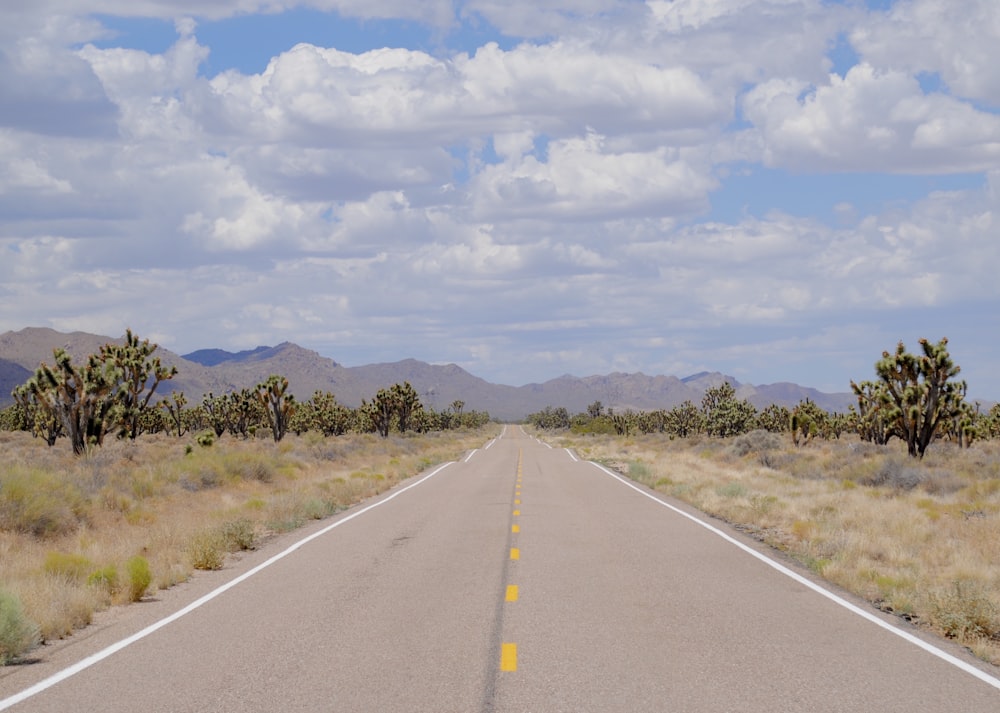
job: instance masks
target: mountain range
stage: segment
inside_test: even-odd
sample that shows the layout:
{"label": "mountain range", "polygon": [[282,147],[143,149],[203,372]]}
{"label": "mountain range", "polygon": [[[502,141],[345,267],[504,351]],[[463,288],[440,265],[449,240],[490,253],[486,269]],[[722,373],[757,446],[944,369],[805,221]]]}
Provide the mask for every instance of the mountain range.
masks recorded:
{"label": "mountain range", "polygon": [[[291,342],[234,353],[218,349],[203,349],[182,356],[160,347],[155,353],[165,365],[176,365],[179,375],[160,386],[156,394],[183,391],[192,405],[209,392],[216,394],[253,387],[274,373],[288,378],[290,389],[299,400],[308,399],[316,390],[332,392],[341,403],[355,408],[382,388],[407,381],[418,391],[424,404],[441,411],[460,399],[468,410],[484,411],[501,420],[518,420],[547,406],[564,407],[572,414],[583,411],[596,400],[617,411],[669,408],[689,400],[699,406],[706,389],[728,382],[735,386],[738,398],[746,398],[759,410],[773,403],[792,406],[808,397],[826,410],[844,412],[855,399],[851,393],[826,393],[788,382],[754,386],[717,372],[704,372],[685,377],[616,373],[583,377],[567,375],[544,382],[516,387],[490,383],[453,364],[437,365],[411,359],[349,368]],[[124,339],[79,332],[65,333],[45,328],[29,328],[0,334],[0,408],[12,404],[11,391],[30,377],[41,362],[52,363],[53,349],[65,348],[77,362],[98,351],[102,345]]]}

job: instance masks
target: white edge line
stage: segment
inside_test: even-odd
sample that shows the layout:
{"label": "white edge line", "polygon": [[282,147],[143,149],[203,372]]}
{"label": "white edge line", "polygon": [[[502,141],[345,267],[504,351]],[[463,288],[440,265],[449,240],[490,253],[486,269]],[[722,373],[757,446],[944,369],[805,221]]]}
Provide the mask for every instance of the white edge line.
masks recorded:
{"label": "white edge line", "polygon": [[286,549],[241,575],[201,597],[175,613],[152,624],[136,633],[21,691],[5,699],[0,700],[0,711],[5,710],[81,672],[186,615],[292,553],[306,544],[372,509],[381,506],[410,489],[418,486],[453,463],[449,462],[440,466],[427,475],[393,493],[387,497],[363,508],[294,543]]}
{"label": "white edge line", "polygon": [[463,461],[465,463],[469,462],[473,456],[477,453],[479,449],[473,449]]}
{"label": "white edge line", "polygon": [[703,527],[778,571],[839,605],[968,673],[1000,691],[1000,680],[931,644],[897,627],[853,604],[734,538],[721,530],[678,508],[663,501],[601,465],[592,461],[587,461],[597,468],[644,496]]}
{"label": "white edge line", "polygon": [[571,449],[567,448],[564,449],[574,462],[578,462],[579,460],[572,451]]}

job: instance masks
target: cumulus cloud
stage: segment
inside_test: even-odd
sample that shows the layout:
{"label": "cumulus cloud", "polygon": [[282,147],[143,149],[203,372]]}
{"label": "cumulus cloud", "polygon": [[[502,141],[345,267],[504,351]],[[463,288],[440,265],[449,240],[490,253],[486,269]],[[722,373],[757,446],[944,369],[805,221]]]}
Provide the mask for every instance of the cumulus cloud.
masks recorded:
{"label": "cumulus cloud", "polygon": [[1000,5],[992,0],[967,0],[959,6],[934,0],[899,0],[883,13],[877,13],[850,33],[850,39],[865,61],[880,67],[895,69],[913,74],[926,73],[938,75],[956,96],[984,101],[994,106],[1000,105],[1000,67],[996,55],[996,38],[1000,36]]}
{"label": "cumulus cloud", "polygon": [[[353,0],[100,1],[79,5],[39,0],[0,7],[0,329],[37,324],[118,334],[127,326],[166,337],[165,346],[241,348],[290,339],[355,362],[411,357],[457,362],[486,377],[520,383],[566,372],[702,369],[769,369],[751,379],[795,379],[795,372],[774,374],[815,347],[846,361],[836,344],[860,325],[873,340],[887,330],[872,315],[935,314],[997,300],[1000,119],[996,111],[995,3],[970,1],[968,18],[941,17],[934,2],[899,0],[886,13],[816,0],[545,0],[540,2]],[[213,47],[199,37],[199,25],[214,19],[294,7],[317,8],[360,19],[389,18],[433,28],[440,47],[411,43],[354,52],[304,42],[260,61],[261,73],[205,73]],[[713,203],[730,178],[759,164],[798,173],[802,180],[760,198],[767,210],[722,217]],[[165,51],[119,46],[93,14],[172,21],[178,37]],[[863,208],[850,191],[817,197],[809,178],[827,172],[864,172],[897,189]],[[950,174],[972,175],[952,191],[892,182],[898,176],[936,178]],[[834,73],[833,50],[840,42],[862,60]],[[494,41],[464,44],[481,29]]]}
{"label": "cumulus cloud", "polygon": [[1000,164],[1000,118],[942,94],[925,95],[915,77],[895,70],[878,70],[867,64],[860,64],[849,70],[844,78],[832,73],[826,85],[815,87],[794,80],[772,79],[749,90],[743,101],[744,114],[762,133],[765,161],[771,166],[787,166],[800,170],[848,170],[896,172],[962,172],[987,170]]}
{"label": "cumulus cloud", "polygon": [[491,42],[471,56],[459,54],[449,59],[438,59],[417,50],[384,49],[358,54],[301,44],[273,59],[262,75],[247,76],[230,71],[211,80],[210,113],[223,118],[225,131],[260,140],[280,140],[327,146],[369,145],[398,146],[419,137],[442,143],[454,143],[495,132],[533,131],[554,134],[577,133],[588,126],[609,133],[643,130],[699,130],[728,121],[732,103],[716,96],[697,75],[683,67],[660,67],[622,55],[602,56],[581,46],[558,43],[543,46],[523,45],[506,52]]}
{"label": "cumulus cloud", "polygon": [[488,220],[546,216],[574,220],[584,220],[650,212],[684,214],[695,213],[705,208],[707,194],[715,182],[683,159],[680,152],[663,149],[647,153],[617,153],[606,150],[603,136],[591,133],[584,137],[551,142],[544,160],[528,155],[484,168],[472,184],[475,217]]}

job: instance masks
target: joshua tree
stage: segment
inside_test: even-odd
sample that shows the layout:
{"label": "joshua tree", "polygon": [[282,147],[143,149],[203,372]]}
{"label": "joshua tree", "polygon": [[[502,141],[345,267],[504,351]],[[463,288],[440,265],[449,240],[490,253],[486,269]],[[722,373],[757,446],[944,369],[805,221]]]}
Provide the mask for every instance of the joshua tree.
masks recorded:
{"label": "joshua tree", "polygon": [[100,360],[96,355],[91,355],[85,365],[75,367],[68,352],[57,348],[54,352],[54,366],[50,367],[44,363],[39,366],[35,375],[24,385],[39,407],[45,411],[47,416],[59,421],[70,440],[74,455],[84,454],[89,446],[101,445],[110,424],[113,410],[116,404],[116,388],[122,375],[113,362]]}
{"label": "joshua tree", "polygon": [[203,397],[201,407],[207,418],[210,426],[217,437],[221,437],[229,427],[230,420],[229,410],[230,412],[229,399],[225,396],[216,397],[211,391]]}
{"label": "joshua tree", "polygon": [[885,417],[895,433],[906,441],[909,456],[922,458],[927,447],[936,436],[942,423],[959,415],[967,387],[965,381],[954,381],[961,368],[953,362],[947,350],[948,339],[943,339],[934,345],[924,338],[920,340],[922,355],[909,354],[901,340],[894,353],[883,352],[883,358],[875,364],[875,370],[884,388],[882,398],[885,409]]}
{"label": "joshua tree", "polygon": [[323,392],[316,390],[310,400],[303,405],[306,412],[306,428],[311,428],[321,432],[324,436],[341,435],[349,429],[351,420],[351,410],[338,403],[333,393],[329,392]]}
{"label": "joshua tree", "polygon": [[188,402],[183,392],[173,391],[170,399],[165,398],[159,402],[158,406],[168,412],[168,414],[178,437],[182,437],[188,424],[185,420],[184,415],[184,408]]}
{"label": "joshua tree", "polygon": [[818,435],[825,435],[827,431],[828,414],[820,408],[811,400],[807,398],[795,406],[790,415],[790,427],[793,443],[797,446],[806,445]]}
{"label": "joshua tree", "polygon": [[271,428],[275,442],[281,441],[287,431],[289,421],[296,408],[296,403],[293,395],[286,392],[289,386],[287,378],[272,374],[266,381],[258,385],[256,390],[258,399],[263,406],[264,413]]}
{"label": "joshua tree", "polygon": [[758,413],[756,420],[756,428],[768,431],[774,433],[783,433],[789,429],[791,418],[791,411],[785,406],[777,404],[770,404]]}
{"label": "joshua tree", "polygon": [[863,381],[859,384],[851,380],[851,387],[857,399],[857,409],[852,405],[850,409],[859,435],[864,440],[884,446],[893,436],[900,435],[894,432],[892,425],[886,415],[889,399],[885,385],[879,382]]}
{"label": "joshua tree", "polygon": [[627,436],[631,435],[638,423],[638,418],[636,413],[632,410],[628,410],[623,413],[617,413],[611,416],[611,419],[617,434]]}
{"label": "joshua tree", "polygon": [[723,437],[742,434],[749,431],[756,415],[756,409],[745,399],[737,402],[735,388],[729,382],[723,382],[720,386],[707,389],[702,401],[702,409],[704,416],[705,431],[710,435]]}
{"label": "joshua tree", "polygon": [[380,389],[370,403],[362,401],[361,410],[371,423],[373,429],[383,438],[388,437],[392,420],[397,411],[396,394],[390,389]]}
{"label": "joshua tree", "polygon": [[113,364],[118,374],[115,398],[120,409],[119,414],[120,436],[135,439],[141,432],[143,423],[142,416],[149,406],[150,401],[159,384],[163,381],[171,379],[177,374],[177,367],[163,367],[159,357],[151,357],[159,345],[149,343],[148,338],[141,341],[127,328],[124,344],[107,344],[101,347],[97,358],[103,362]]}
{"label": "joshua tree", "polygon": [[34,436],[43,438],[49,446],[53,446],[58,438],[65,434],[63,421],[58,417],[56,412],[39,403],[38,399],[29,382],[15,388],[11,394],[16,403],[12,408],[16,410],[17,416],[10,425],[11,430],[30,430]]}
{"label": "joshua tree", "polygon": [[674,407],[667,412],[665,422],[665,431],[679,437],[686,437],[701,432],[704,427],[705,420],[702,413],[689,399]]}
{"label": "joshua tree", "polygon": [[397,383],[390,389],[394,400],[398,422],[399,432],[405,432],[410,426],[411,422],[411,418],[423,408],[417,393],[408,381],[401,385]]}

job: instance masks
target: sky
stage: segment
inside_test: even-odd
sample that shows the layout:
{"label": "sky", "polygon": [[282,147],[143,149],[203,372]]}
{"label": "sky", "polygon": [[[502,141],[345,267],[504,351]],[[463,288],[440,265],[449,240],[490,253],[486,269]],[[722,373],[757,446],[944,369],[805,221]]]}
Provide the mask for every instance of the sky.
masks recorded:
{"label": "sky", "polygon": [[871,379],[882,351],[945,338],[973,398],[1000,400],[1000,100],[1000,2],[988,0],[5,0],[0,5],[0,332],[31,326],[121,336],[126,328],[180,354],[204,348],[238,350],[290,341],[350,366],[412,358],[458,365],[490,382],[514,385],[615,372],[677,375],[718,370],[752,385],[789,381],[831,392],[850,391],[850,382]]}

